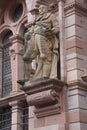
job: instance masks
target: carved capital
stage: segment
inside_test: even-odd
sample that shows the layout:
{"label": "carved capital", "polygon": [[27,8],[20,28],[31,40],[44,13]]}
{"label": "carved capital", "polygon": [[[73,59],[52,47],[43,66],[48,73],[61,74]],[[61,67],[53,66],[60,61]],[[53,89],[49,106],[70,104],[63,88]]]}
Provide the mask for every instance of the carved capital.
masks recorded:
{"label": "carved capital", "polygon": [[[73,89],[73,87],[76,88],[82,89],[87,91],[87,83],[84,81],[80,80],[76,81],[78,80],[70,82],[68,84],[69,89]],[[83,77],[85,78],[87,77]],[[85,80],[86,80],[87,79],[85,79]]]}
{"label": "carved capital", "polygon": [[12,107],[12,111],[19,110],[23,110],[21,108],[23,104],[23,102],[19,101],[15,101],[17,100],[11,102],[8,104]]}
{"label": "carved capital", "polygon": [[10,55],[14,61],[16,57],[15,49],[12,45],[12,47],[10,47],[10,52],[9,50]]}
{"label": "carved capital", "polygon": [[12,59],[15,60],[17,54],[18,55],[23,55],[24,53],[24,49],[22,44],[16,43],[17,44],[13,44],[10,48],[10,56],[14,58]]}
{"label": "carved capital", "polygon": [[8,104],[11,106],[15,106],[20,105],[20,102],[18,101],[13,101]]}
{"label": "carved capital", "polygon": [[15,36],[10,37],[10,39],[13,44],[18,43],[23,44],[24,40],[24,38],[19,35],[15,35]]}

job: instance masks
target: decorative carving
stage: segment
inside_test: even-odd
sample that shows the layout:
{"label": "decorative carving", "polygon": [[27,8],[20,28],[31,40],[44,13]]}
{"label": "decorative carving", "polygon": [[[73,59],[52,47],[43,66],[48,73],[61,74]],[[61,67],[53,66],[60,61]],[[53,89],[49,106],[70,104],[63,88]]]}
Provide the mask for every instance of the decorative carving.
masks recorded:
{"label": "decorative carving", "polygon": [[68,83],[68,87],[72,87],[79,86],[77,87],[82,88],[87,90],[87,83],[81,80],[76,81],[78,80],[74,81]]}
{"label": "decorative carving", "polygon": [[21,47],[18,48],[20,49],[16,48],[14,47],[16,46],[12,46],[10,49],[10,54],[14,61],[15,59],[17,54],[22,55],[23,55],[23,48]]}
{"label": "decorative carving", "polygon": [[48,90],[37,93],[33,94],[30,96],[29,97],[28,102],[29,100],[29,105],[35,105],[35,106],[44,104],[52,102],[51,103],[58,101],[59,95],[55,92],[57,91],[53,90],[50,89]]}
{"label": "decorative carving", "polygon": [[70,4],[65,6],[64,9],[66,12],[72,10],[74,10],[82,12],[82,11],[87,14],[87,6],[85,6],[77,2],[74,2]]}
{"label": "decorative carving", "polygon": [[52,115],[56,114],[60,114],[62,110],[61,109],[61,104],[54,104],[56,105],[51,105],[50,107],[50,105],[46,107],[41,107],[43,108],[36,107],[34,108],[34,112],[36,116],[36,117],[40,118],[41,117]]}
{"label": "decorative carving", "polygon": [[10,49],[10,56],[11,56],[14,61],[16,56],[15,50],[12,46]]}

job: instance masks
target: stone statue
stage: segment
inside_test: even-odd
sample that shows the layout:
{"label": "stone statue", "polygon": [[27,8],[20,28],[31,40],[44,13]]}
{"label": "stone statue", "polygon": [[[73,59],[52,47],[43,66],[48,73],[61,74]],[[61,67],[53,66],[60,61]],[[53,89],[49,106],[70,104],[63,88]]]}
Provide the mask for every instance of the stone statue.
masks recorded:
{"label": "stone statue", "polygon": [[34,75],[33,75],[32,79],[40,78],[42,77],[57,78],[57,64],[59,59],[58,46],[58,39],[56,35],[58,34],[59,30],[59,26],[58,21],[53,14],[49,13],[48,12],[48,7],[44,5],[40,5],[39,10],[39,15],[32,24],[31,28],[25,33],[25,49],[26,47],[25,53],[23,57],[23,58],[25,65],[25,79],[28,80],[30,79],[30,76],[32,72],[32,69],[31,64],[33,59],[36,58],[37,62],[37,68]]}

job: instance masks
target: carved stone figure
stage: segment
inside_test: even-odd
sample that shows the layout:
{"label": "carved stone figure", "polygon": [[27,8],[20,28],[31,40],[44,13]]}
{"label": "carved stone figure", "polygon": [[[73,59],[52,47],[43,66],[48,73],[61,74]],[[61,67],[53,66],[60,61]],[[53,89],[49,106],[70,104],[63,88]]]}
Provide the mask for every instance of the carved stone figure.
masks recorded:
{"label": "carved stone figure", "polygon": [[26,48],[25,53],[23,57],[25,64],[25,79],[28,79],[29,81],[31,71],[32,71],[31,63],[32,59],[36,58],[37,62],[37,68],[35,73],[32,79],[40,78],[42,77],[57,78],[57,64],[59,59],[58,46],[58,39],[56,35],[58,34],[59,30],[59,26],[58,21],[53,14],[49,13],[48,12],[48,7],[44,5],[40,5],[39,10],[39,15],[32,24],[31,28],[29,29],[25,35],[25,44]]}

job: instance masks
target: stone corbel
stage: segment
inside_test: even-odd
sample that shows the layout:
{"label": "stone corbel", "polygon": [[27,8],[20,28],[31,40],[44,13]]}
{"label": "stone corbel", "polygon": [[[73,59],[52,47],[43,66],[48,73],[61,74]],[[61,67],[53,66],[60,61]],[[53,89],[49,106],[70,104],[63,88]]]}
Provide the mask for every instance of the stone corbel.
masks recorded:
{"label": "stone corbel", "polygon": [[58,102],[59,104],[59,99],[60,97],[56,91],[52,89],[48,89],[50,90],[46,90],[38,93],[33,94],[27,98],[30,106],[34,105],[35,106],[39,106],[43,104],[50,103]]}
{"label": "stone corbel", "polygon": [[63,82],[56,79],[42,78],[40,79],[31,81],[27,81],[21,89],[27,94],[27,101],[29,105],[30,106],[34,106],[35,109],[34,110],[35,115],[38,117],[46,116],[49,115],[54,114],[61,113],[62,109],[62,102],[61,100],[62,96],[61,98],[63,87],[64,87],[64,83]]}

